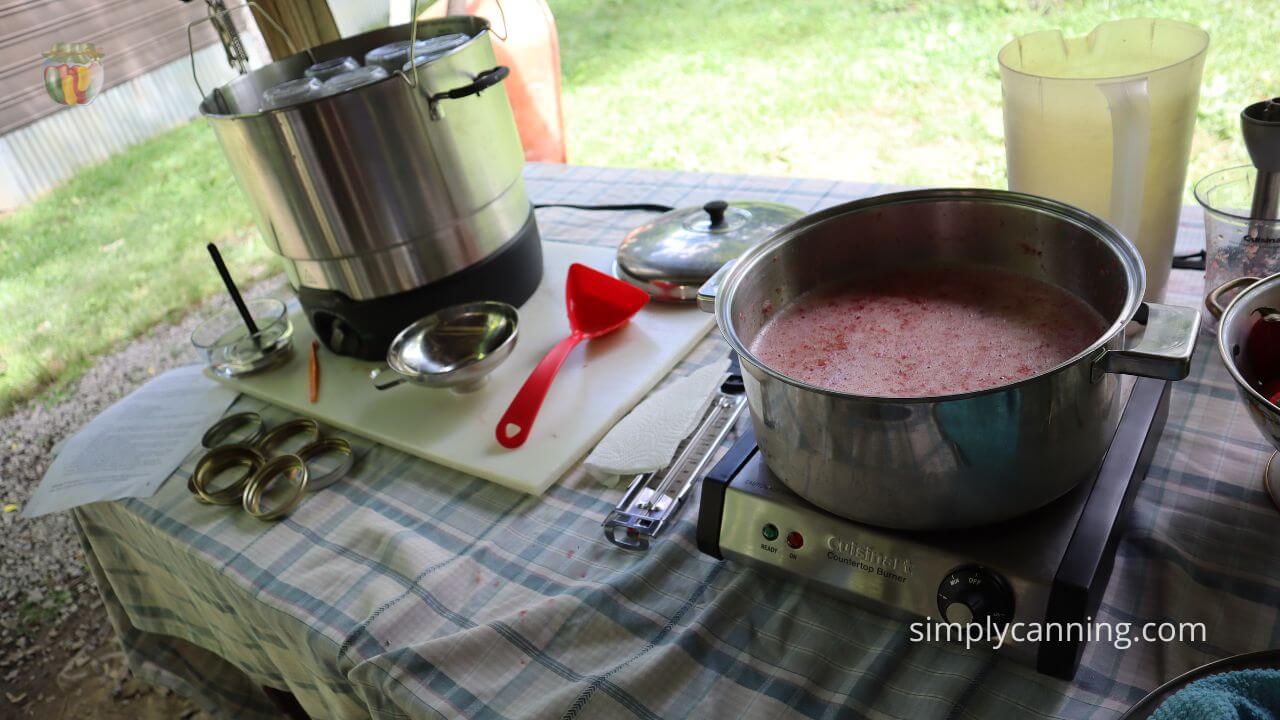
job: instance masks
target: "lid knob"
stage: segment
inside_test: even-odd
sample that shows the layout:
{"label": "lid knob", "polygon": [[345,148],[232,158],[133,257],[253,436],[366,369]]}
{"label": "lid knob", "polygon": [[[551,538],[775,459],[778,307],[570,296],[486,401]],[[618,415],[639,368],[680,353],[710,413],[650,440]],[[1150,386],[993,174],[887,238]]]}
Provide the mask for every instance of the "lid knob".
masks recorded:
{"label": "lid knob", "polygon": [[727,202],[723,200],[714,200],[704,204],[703,209],[708,213],[709,219],[709,229],[720,229],[726,225],[725,218],[725,214],[729,206]]}

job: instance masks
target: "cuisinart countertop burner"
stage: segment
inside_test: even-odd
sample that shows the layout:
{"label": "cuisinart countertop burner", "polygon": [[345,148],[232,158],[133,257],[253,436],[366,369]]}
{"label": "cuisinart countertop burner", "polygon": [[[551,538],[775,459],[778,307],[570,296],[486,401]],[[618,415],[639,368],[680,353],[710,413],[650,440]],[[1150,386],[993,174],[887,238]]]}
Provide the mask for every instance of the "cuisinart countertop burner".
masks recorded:
{"label": "cuisinart countertop burner", "polygon": [[[1111,445],[1095,477],[1044,508],[1010,521],[976,529],[942,532],[897,531],[856,523],[812,506],[776,480],[763,461],[750,431],[740,438],[703,481],[697,532],[698,549],[710,555],[798,577],[815,587],[865,602],[895,617],[945,619],[950,622],[1085,623],[1094,616],[1106,587],[1123,519],[1147,470],[1166,420],[1171,382],[1142,378],[1135,382]],[[1007,641],[1000,651],[1049,675],[1072,679],[1085,643],[1078,635],[1036,643]]]}

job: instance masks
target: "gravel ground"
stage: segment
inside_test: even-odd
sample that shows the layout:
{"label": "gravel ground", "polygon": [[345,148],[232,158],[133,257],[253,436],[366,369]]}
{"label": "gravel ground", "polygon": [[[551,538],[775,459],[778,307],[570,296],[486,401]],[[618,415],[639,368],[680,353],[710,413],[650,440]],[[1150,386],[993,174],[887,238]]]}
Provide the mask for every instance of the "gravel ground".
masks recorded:
{"label": "gravel ground", "polygon": [[[189,341],[190,332],[202,321],[230,304],[223,296],[199,305],[177,324],[160,325],[117,352],[101,358],[82,378],[54,398],[41,398],[20,407],[0,421],[0,503],[5,509],[0,514],[0,684],[10,693],[22,691],[24,673],[60,652],[77,652],[89,644],[99,644],[91,623],[75,623],[71,637],[59,637],[58,630],[72,616],[89,610],[106,622],[92,577],[87,570],[69,513],[58,513],[31,520],[19,518],[19,510],[33,492],[49,462],[52,447],[96,415],[153,376],[177,366],[198,361]],[[255,284],[245,295],[252,297],[285,294],[283,276]],[[6,704],[0,701],[0,717]]]}

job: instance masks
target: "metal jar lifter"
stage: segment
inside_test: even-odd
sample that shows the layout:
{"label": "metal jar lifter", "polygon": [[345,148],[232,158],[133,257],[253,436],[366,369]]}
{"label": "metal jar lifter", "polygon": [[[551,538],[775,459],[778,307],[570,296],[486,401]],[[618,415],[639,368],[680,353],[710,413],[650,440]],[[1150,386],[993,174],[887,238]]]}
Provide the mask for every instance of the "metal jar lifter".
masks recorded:
{"label": "metal jar lifter", "polygon": [[[254,211],[265,241],[281,259],[316,335],[334,352],[366,359],[382,359],[398,332],[427,313],[465,301],[496,300],[519,306],[534,292],[542,277],[540,239],[522,178],[523,154],[502,80],[509,70],[496,64],[486,20],[473,17],[453,17],[381,29],[318,46],[246,73],[206,95],[200,105]],[[262,110],[263,91],[300,76],[314,63],[345,57],[363,58],[368,51],[395,42],[453,34],[464,33],[469,39],[440,56],[410,64],[380,80],[280,108]],[[253,3],[245,3],[267,21],[276,24]]]}

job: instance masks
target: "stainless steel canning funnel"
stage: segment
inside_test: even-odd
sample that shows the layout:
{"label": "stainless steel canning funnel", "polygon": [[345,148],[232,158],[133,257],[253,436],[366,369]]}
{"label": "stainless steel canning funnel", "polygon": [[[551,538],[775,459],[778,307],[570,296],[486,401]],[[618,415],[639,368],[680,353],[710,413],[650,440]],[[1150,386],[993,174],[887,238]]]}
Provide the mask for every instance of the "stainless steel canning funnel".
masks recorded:
{"label": "stainless steel canning funnel", "polygon": [[484,301],[453,306],[431,314],[405,328],[392,342],[387,354],[387,366],[397,376],[389,381],[382,379],[387,371],[378,368],[371,372],[370,379],[379,391],[407,382],[431,388],[448,388],[458,393],[473,392],[482,386],[490,373],[510,355],[515,346],[518,332],[518,311],[507,303]]}

